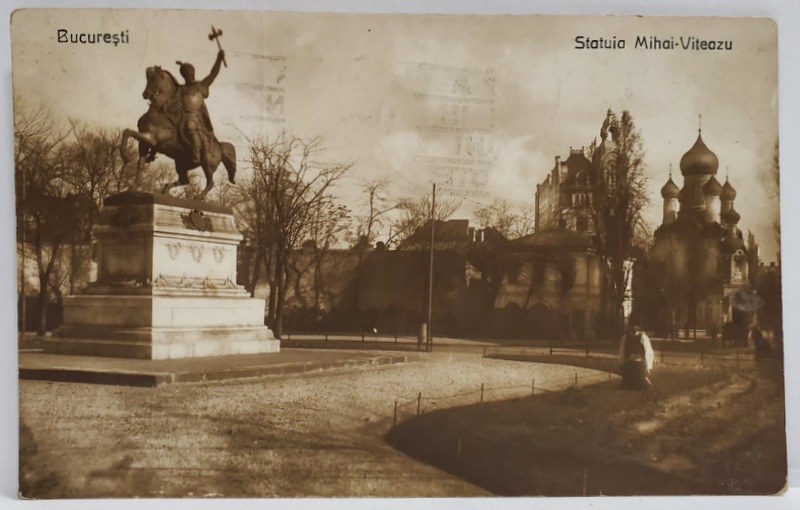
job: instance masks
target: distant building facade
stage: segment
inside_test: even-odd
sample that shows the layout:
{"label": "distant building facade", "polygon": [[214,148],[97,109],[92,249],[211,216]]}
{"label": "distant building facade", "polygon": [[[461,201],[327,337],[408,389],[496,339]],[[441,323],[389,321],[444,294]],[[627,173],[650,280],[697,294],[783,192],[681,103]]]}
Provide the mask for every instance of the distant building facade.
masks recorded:
{"label": "distant building facade", "polygon": [[617,152],[618,121],[614,113],[609,109],[600,129],[600,143],[577,149],[571,147],[567,159],[556,156],[554,166],[543,182],[537,185],[535,196],[535,233],[510,242],[506,251],[503,281],[496,298],[495,307],[505,311],[505,323],[516,325],[517,335],[561,339],[592,339],[602,335],[603,319],[607,314],[608,301],[603,296],[605,272],[600,258],[594,251],[592,237],[595,232],[591,205],[593,184],[598,172],[604,172],[606,185],[613,186],[613,165]]}
{"label": "distant building facade", "polygon": [[585,148],[575,149],[570,147],[570,155],[563,161],[560,156],[555,156],[555,164],[544,181],[537,185],[535,197],[535,231],[558,228],[563,220],[565,228],[590,236],[593,232],[590,204],[590,175],[593,170],[593,163],[587,158]]}
{"label": "distant building facade", "polygon": [[[428,279],[430,264],[430,221],[406,239],[397,250],[387,250],[381,242],[374,248],[362,241],[350,249],[334,249],[322,250],[310,243],[290,254],[285,317],[286,330],[295,332],[330,331],[354,333],[364,331],[382,334],[416,335],[427,317]],[[492,279],[489,274],[496,266],[497,255],[507,242],[504,236],[494,228],[475,228],[466,220],[455,219],[435,222],[433,282],[433,334],[441,336],[484,336],[490,333],[492,302],[487,297]]]}
{"label": "distant building facade", "polygon": [[503,280],[495,300],[497,330],[504,336],[569,340],[592,339],[598,335],[597,327],[601,304],[601,288],[602,270],[599,258],[593,253],[590,240],[586,235],[567,228],[562,223],[561,227],[541,229],[530,235],[510,241],[504,256]]}

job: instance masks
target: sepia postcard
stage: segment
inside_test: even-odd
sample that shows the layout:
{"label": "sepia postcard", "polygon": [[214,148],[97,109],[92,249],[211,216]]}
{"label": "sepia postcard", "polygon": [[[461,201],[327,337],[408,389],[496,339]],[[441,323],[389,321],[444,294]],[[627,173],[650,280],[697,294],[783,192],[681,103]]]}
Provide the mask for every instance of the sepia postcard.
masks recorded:
{"label": "sepia postcard", "polygon": [[778,26],[768,18],[312,13],[146,9],[20,9],[11,16],[19,359],[19,496],[26,499],[158,498],[408,498],[774,495],[787,487],[779,185]]}

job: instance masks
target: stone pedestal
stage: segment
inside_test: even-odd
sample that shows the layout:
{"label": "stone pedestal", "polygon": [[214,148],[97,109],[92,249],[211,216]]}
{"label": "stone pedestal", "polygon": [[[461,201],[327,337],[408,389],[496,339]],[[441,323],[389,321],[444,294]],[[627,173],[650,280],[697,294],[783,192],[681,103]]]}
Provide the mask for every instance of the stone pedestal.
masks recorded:
{"label": "stone pedestal", "polygon": [[82,294],[64,299],[64,323],[45,347],[46,352],[150,359],[166,359],[273,352],[279,351],[279,343],[264,324],[264,300],[251,298],[244,288],[236,284],[237,247],[243,236],[235,228],[232,212],[229,208],[157,194],[126,192],[107,199],[93,232],[96,240],[97,279]]}

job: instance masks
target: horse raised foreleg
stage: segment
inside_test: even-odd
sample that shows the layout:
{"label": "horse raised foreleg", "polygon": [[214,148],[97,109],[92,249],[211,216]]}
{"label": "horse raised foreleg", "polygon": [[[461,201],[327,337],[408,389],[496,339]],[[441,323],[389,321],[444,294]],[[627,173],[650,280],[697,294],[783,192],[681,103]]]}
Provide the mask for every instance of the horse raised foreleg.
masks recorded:
{"label": "horse raised foreleg", "polygon": [[120,154],[124,163],[129,163],[132,159],[128,151],[128,140],[133,134],[138,132],[128,129],[124,129],[119,148]]}
{"label": "horse raised foreleg", "polygon": [[156,143],[156,138],[154,134],[149,132],[141,132],[129,129],[124,129],[120,147],[120,153],[124,163],[129,163],[132,159],[128,151],[128,142],[129,138],[132,138],[139,142],[139,146],[138,150],[140,159],[142,160],[148,157],[149,153],[153,150]]}

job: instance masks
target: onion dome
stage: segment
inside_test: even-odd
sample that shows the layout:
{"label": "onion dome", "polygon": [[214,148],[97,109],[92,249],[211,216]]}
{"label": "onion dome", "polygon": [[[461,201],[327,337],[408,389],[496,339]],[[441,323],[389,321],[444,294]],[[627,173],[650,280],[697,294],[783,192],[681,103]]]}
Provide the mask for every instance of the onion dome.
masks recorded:
{"label": "onion dome", "polygon": [[680,162],[680,168],[683,175],[702,175],[715,174],[719,164],[717,156],[705,145],[699,132],[698,137],[696,142],[692,148],[683,155]]}
{"label": "onion dome", "polygon": [[735,225],[740,221],[740,215],[732,206],[731,209],[725,213],[724,217],[725,223]]}
{"label": "onion dome", "polygon": [[661,189],[661,196],[664,198],[676,198],[679,196],[680,190],[670,177],[665,185]]}
{"label": "onion dome", "polygon": [[745,248],[745,244],[743,240],[737,236],[732,234],[730,234],[725,236],[721,243],[724,250],[729,253],[732,253]]}
{"label": "onion dome", "polygon": [[720,196],[723,188],[716,178],[712,175],[703,187],[703,191],[704,195],[709,196]]}
{"label": "onion dome", "polygon": [[733,201],[736,197],[736,191],[727,179],[726,179],[725,183],[722,188],[721,199],[727,201]]}

